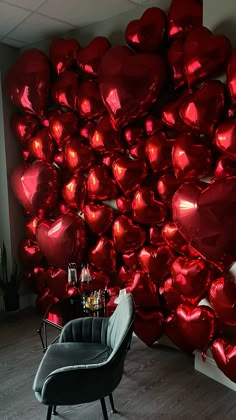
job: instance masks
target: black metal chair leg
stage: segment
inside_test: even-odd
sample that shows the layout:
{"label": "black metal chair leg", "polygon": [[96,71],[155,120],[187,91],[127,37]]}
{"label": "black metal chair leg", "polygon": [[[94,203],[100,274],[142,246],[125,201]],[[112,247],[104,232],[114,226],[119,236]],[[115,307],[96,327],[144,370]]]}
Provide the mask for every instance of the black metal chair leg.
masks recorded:
{"label": "black metal chair leg", "polygon": [[52,410],[52,406],[48,406],[48,408],[46,420],[51,420]]}
{"label": "black metal chair leg", "polygon": [[100,400],[102,408],[103,416],[104,420],[109,420],[108,418],[106,406],[104,397],[103,399],[102,397]]}
{"label": "black metal chair leg", "polygon": [[56,406],[53,406],[52,414],[56,416],[57,414],[58,416],[58,412],[56,410]]}
{"label": "black metal chair leg", "polygon": [[111,394],[109,394],[110,406],[111,404],[112,412],[114,413],[118,413],[118,412],[115,408],[114,404],[113,395]]}

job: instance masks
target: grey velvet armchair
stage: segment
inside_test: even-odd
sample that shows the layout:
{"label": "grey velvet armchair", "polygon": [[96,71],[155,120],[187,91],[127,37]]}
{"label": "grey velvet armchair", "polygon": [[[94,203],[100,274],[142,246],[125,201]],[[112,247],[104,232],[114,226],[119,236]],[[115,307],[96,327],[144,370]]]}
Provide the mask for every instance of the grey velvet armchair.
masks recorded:
{"label": "grey velvet armchair", "polygon": [[109,396],[112,410],[115,411],[112,394],[122,378],[124,362],[132,335],[135,310],[132,295],[127,293],[121,300],[111,318],[92,317],[75,319],[66,324],[62,331],[58,342],[49,346],[38,368],[33,385],[35,395],[39,402],[48,406],[47,420],[51,419],[51,414],[57,414],[55,406],[70,405],[86,403],[100,399],[103,413],[104,420],[108,420],[105,397]]}

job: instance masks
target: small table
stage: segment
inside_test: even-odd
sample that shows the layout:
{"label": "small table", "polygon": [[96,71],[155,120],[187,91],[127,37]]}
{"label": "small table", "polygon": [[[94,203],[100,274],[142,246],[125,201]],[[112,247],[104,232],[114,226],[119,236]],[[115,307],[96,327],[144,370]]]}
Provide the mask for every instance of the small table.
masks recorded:
{"label": "small table", "polygon": [[[48,345],[48,337],[47,326],[51,326],[61,331],[65,324],[70,321],[77,318],[92,316],[94,317],[99,316],[106,316],[106,307],[104,306],[97,309],[92,309],[86,308],[84,309],[81,296],[77,294],[77,296],[70,297],[59,301],[51,305],[46,312],[42,320],[40,327],[37,331],[40,337],[44,353],[47,349]],[[50,343],[51,344],[57,341],[60,335],[60,334]]]}

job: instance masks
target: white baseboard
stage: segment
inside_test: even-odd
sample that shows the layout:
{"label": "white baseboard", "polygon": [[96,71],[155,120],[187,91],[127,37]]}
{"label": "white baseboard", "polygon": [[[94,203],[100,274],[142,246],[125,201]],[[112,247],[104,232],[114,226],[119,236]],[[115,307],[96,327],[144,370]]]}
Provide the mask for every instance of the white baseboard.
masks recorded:
{"label": "white baseboard", "polygon": [[216,381],[235,391],[236,391],[236,384],[232,381],[226,376],[224,374],[218,367],[216,363],[211,354],[210,350],[207,351],[206,361],[204,363],[202,359],[201,352],[199,351],[195,351],[194,358],[194,366],[195,370],[196,370]]}

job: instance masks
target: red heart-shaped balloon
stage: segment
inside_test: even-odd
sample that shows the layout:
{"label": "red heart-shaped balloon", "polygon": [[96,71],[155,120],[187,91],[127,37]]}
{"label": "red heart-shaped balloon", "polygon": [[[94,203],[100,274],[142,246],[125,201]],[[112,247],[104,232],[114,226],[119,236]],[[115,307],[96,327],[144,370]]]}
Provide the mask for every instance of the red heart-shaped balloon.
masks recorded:
{"label": "red heart-shaped balloon", "polygon": [[139,159],[145,159],[146,157],[146,140],[144,139],[140,139],[139,141],[128,149],[129,154],[132,158]]}
{"label": "red heart-shaped balloon", "polygon": [[236,382],[236,343],[235,339],[233,340],[226,337],[221,337],[216,339],[215,339],[211,346],[211,351],[214,359],[216,363],[219,368],[231,381]]}
{"label": "red heart-shaped balloon", "polygon": [[49,128],[51,133],[58,146],[61,150],[74,134],[75,135],[78,130],[79,121],[75,113],[71,112],[67,112],[63,113],[59,110],[56,110],[51,113],[48,118],[49,122]]}
{"label": "red heart-shaped balloon", "polygon": [[135,271],[131,269],[126,266],[121,266],[118,274],[120,286],[120,288],[124,288],[130,286],[132,283],[135,275]]}
{"label": "red heart-shaped balloon", "polygon": [[128,146],[131,146],[139,142],[140,138],[142,138],[144,133],[143,130],[143,128],[138,126],[129,126],[124,129],[124,136]]}
{"label": "red heart-shaped balloon", "polygon": [[147,346],[151,346],[153,343],[159,339],[163,332],[164,320],[163,314],[159,310],[146,311],[139,309],[136,312],[134,324],[134,332]]}
{"label": "red heart-shaped balloon", "polygon": [[236,104],[236,60],[236,50],[234,50],[228,62],[227,73],[227,84],[231,98],[232,104],[234,108]]}
{"label": "red heart-shaped balloon", "polygon": [[77,56],[80,48],[78,41],[74,39],[70,39],[54,38],[49,47],[49,54],[50,60],[54,68],[58,75],[69,69],[76,61]]}
{"label": "red heart-shaped balloon", "polygon": [[99,70],[99,85],[103,101],[115,124],[118,129],[138,118],[144,115],[150,107],[152,103],[156,101],[164,80],[165,71],[162,59],[158,56],[153,54],[135,54],[132,50],[125,46],[118,46],[110,49],[103,57]]}
{"label": "red heart-shaped balloon", "polygon": [[155,247],[160,245],[164,245],[164,240],[162,234],[161,227],[157,225],[154,225],[149,228],[149,240],[150,244],[154,246]]}
{"label": "red heart-shaped balloon", "polygon": [[38,128],[39,126],[39,122],[36,117],[30,114],[24,114],[22,115],[18,114],[14,114],[11,120],[11,128],[14,135],[20,142],[22,146],[27,147],[27,142],[31,139]]}
{"label": "red heart-shaped balloon", "polygon": [[131,219],[124,215],[121,215],[115,219],[112,230],[113,238],[116,247],[118,251],[123,253],[128,252],[132,252],[140,248],[143,244],[146,238],[146,234],[144,229],[140,225],[135,225]]}
{"label": "red heart-shaped balloon", "polygon": [[168,15],[169,27],[169,37],[171,38],[176,37],[183,36],[193,27],[202,25],[203,17],[203,5],[201,0],[172,0]]}
{"label": "red heart-shaped balloon", "polygon": [[56,168],[48,163],[40,161],[37,161],[33,164],[26,168],[22,165],[17,166],[13,172],[11,178],[11,182],[12,188],[17,198],[26,211],[27,212],[33,215],[38,215],[42,217],[55,207],[58,197],[59,187],[58,172]]}
{"label": "red heart-shaped balloon", "polygon": [[210,288],[209,295],[209,299],[212,306],[217,316],[224,324],[236,327],[236,286],[233,281],[227,278],[221,277],[212,283]]}
{"label": "red heart-shaped balloon", "polygon": [[117,194],[117,188],[115,182],[111,177],[109,172],[106,166],[102,165],[94,165],[90,170],[88,174],[87,181],[87,185],[88,195],[91,200],[107,200],[116,198]]}
{"label": "red heart-shaped balloon", "polygon": [[182,39],[177,39],[172,43],[168,49],[167,54],[167,58],[171,76],[173,83],[174,88],[177,89],[183,86],[186,82],[186,77],[184,67],[184,40]]}
{"label": "red heart-shaped balloon", "polygon": [[85,228],[85,224],[82,218],[74,214],[64,214],[54,221],[46,220],[39,224],[36,233],[36,238],[42,253],[46,257],[49,264],[58,267],[63,268],[67,270],[68,263],[72,261],[78,264],[81,263],[86,249],[87,241]]}
{"label": "red heart-shaped balloon", "polygon": [[116,204],[118,209],[120,213],[124,214],[129,213],[132,211],[132,199],[131,197],[127,197],[121,196],[116,199]]}
{"label": "red heart-shaped balloon", "polygon": [[213,35],[211,31],[202,26],[197,28],[193,28],[188,34],[185,40],[184,49],[184,59],[186,76],[189,86],[192,86],[219,72],[221,72],[224,68],[231,54],[231,45],[229,39],[223,35]]}
{"label": "red heart-shaped balloon", "polygon": [[77,55],[77,64],[80,69],[91,76],[97,76],[100,63],[102,58],[107,51],[111,48],[111,44],[109,40],[105,37],[101,36],[96,36],[98,37],[93,38],[91,42],[84,48],[79,51]]}
{"label": "red heart-shaped balloon", "polygon": [[172,250],[181,254],[185,254],[188,250],[188,244],[180,233],[179,230],[174,222],[168,222],[163,226],[162,231],[162,238],[163,236],[165,242]]}
{"label": "red heart-shaped balloon", "polygon": [[167,210],[164,204],[156,199],[154,195],[154,191],[148,186],[139,188],[135,193],[132,203],[133,216],[134,220],[140,223],[145,224],[158,224],[163,223],[167,216]]}
{"label": "red heart-shaped balloon", "polygon": [[232,176],[236,176],[236,163],[226,156],[221,156],[216,163],[216,165],[214,173],[214,178],[218,178],[216,179]]}
{"label": "red heart-shaped balloon", "polygon": [[24,279],[29,289],[35,291],[33,292],[42,295],[44,292],[47,287],[47,283],[49,275],[49,270],[39,266],[40,267],[35,267],[30,271],[26,273]]}
{"label": "red heart-shaped balloon", "polygon": [[165,331],[169,338],[181,349],[187,352],[191,352],[196,349],[203,351],[206,351],[216,332],[216,319],[213,311],[210,307],[202,305],[195,307],[191,305],[182,304],[177,307],[176,312],[171,315],[167,318]]}
{"label": "red heart-shaped balloon", "polygon": [[89,141],[92,135],[93,135],[96,128],[96,123],[93,121],[83,121],[82,126],[81,124],[79,132],[81,136],[85,139]]}
{"label": "red heart-shaped balloon", "polygon": [[163,130],[164,125],[161,119],[161,118],[158,117],[154,115],[151,114],[146,116],[144,123],[145,123],[145,128],[146,134],[147,136],[151,136],[158,132]]}
{"label": "red heart-shaped balloon", "polygon": [[184,303],[184,300],[178,290],[174,287],[173,282],[173,278],[169,277],[162,282],[160,288],[159,286],[159,291],[160,295],[164,297],[167,308],[172,311],[176,309],[180,304]]}
{"label": "red heart-shaped balloon", "polygon": [[188,257],[178,257],[172,264],[171,270],[173,282],[173,286],[177,289],[187,303],[195,305],[205,296],[208,290],[210,283],[212,279],[211,272],[209,265],[204,260],[200,259],[195,259]]}
{"label": "red heart-shaped balloon", "polygon": [[152,280],[156,283],[160,282],[162,278],[169,274],[171,268],[171,264],[174,258],[173,254],[169,247],[164,245],[159,247],[146,246],[142,248],[139,254],[139,261],[141,266],[145,272],[149,273]]}
{"label": "red heart-shaped balloon", "polygon": [[36,132],[32,138],[28,143],[29,158],[30,157],[32,157],[39,160],[42,160],[50,162],[53,158],[54,148],[54,143],[51,135],[48,129],[49,128],[42,128]]}
{"label": "red heart-shaped balloon", "polygon": [[105,109],[102,100],[98,85],[94,80],[85,80],[80,86],[78,92],[78,110],[82,118],[91,119],[98,118],[104,113]]}
{"label": "red heart-shaped balloon", "polygon": [[12,66],[7,74],[5,81],[6,92],[12,103],[24,112],[27,112],[35,115],[40,118],[44,118],[49,96],[50,76],[50,69],[48,57],[41,51],[37,49],[28,49],[19,57],[13,66]]}
{"label": "red heart-shaped balloon", "polygon": [[236,119],[232,119],[222,122],[217,128],[214,137],[214,141],[217,147],[229,158],[235,161],[236,161]]}
{"label": "red heart-shaped balloon", "polygon": [[48,287],[55,297],[59,298],[60,299],[65,299],[67,295],[66,288],[67,290],[68,280],[68,275],[67,271],[63,270],[60,268],[50,268],[48,271],[48,275],[46,278],[46,287]]}
{"label": "red heart-shaped balloon", "polygon": [[230,266],[236,257],[236,221],[235,217],[236,193],[236,177],[230,177],[217,180],[208,186],[203,190],[194,183],[184,183],[176,192],[172,200],[173,219],[182,234],[189,244],[201,254],[204,258],[217,264],[222,263]]}
{"label": "red heart-shaped balloon", "polygon": [[25,228],[24,230],[26,238],[31,240],[34,241],[36,240],[36,231],[38,224],[40,220],[38,217],[31,217],[31,218],[27,220],[25,224]]}
{"label": "red heart-shaped balloon", "polygon": [[89,259],[90,263],[94,265],[97,269],[104,271],[112,272],[116,271],[116,252],[113,241],[110,239],[106,237],[101,237],[97,242],[94,247],[90,250],[89,255]]}
{"label": "red heart-shaped balloon", "polygon": [[165,104],[164,105],[162,109],[162,120],[164,124],[168,127],[172,128],[177,131],[182,133],[183,131],[187,131],[188,127],[186,126],[181,118],[179,113],[180,107],[185,99],[186,99],[191,96],[190,95],[189,91],[185,90],[179,97],[171,101],[169,101]]}
{"label": "red heart-shaped balloon", "polygon": [[180,181],[191,179],[195,179],[210,175],[212,168],[212,159],[211,150],[203,144],[200,143],[200,139],[196,138],[193,134],[189,133],[183,133],[177,137],[176,141],[172,149],[172,163],[176,178]]}
{"label": "red heart-shaped balloon", "polygon": [[146,155],[152,169],[154,173],[164,171],[171,166],[171,147],[167,140],[166,136],[163,132],[159,132],[152,136],[147,139],[146,144]]}
{"label": "red heart-shaped balloon", "polygon": [[102,289],[103,291],[107,285],[108,287],[110,280],[110,278],[108,274],[103,272],[104,271],[99,271],[95,270],[93,266],[89,264],[88,269],[91,276],[91,282],[89,283],[81,282],[81,290],[84,291],[92,291]]}
{"label": "red heart-shaped balloon", "polygon": [[124,262],[127,267],[133,270],[137,270],[139,267],[139,265],[138,252],[133,252],[131,253],[124,254],[123,253],[122,258]]}
{"label": "red heart-shaped balloon", "polygon": [[46,316],[47,315],[49,310],[55,303],[59,302],[59,299],[53,295],[51,291],[47,287],[41,296],[40,294],[36,300],[36,306],[39,312],[44,316]]}
{"label": "red heart-shaped balloon", "polygon": [[175,175],[171,173],[164,173],[159,179],[157,183],[157,188],[158,194],[159,194],[162,201],[169,207],[171,207],[172,203],[172,198],[174,194],[180,185],[180,181],[176,179]]}
{"label": "red heart-shaped balloon", "polygon": [[93,163],[95,159],[94,154],[90,147],[86,146],[78,137],[74,137],[66,143],[64,154],[65,158],[65,161],[68,167],[71,172],[75,172],[77,171],[81,172],[85,171],[90,168]]}
{"label": "red heart-shaped balloon", "polygon": [[147,165],[146,165],[145,161],[136,159],[132,159],[127,156],[122,156],[115,161],[112,166],[113,172],[115,178],[117,183],[126,196],[130,194],[130,193],[134,191],[142,184],[148,173]]}
{"label": "red heart-shaped balloon", "polygon": [[82,210],[83,208],[86,197],[86,178],[82,175],[77,173],[71,177],[62,187],[62,196],[65,201],[70,207],[78,209],[78,210]]}
{"label": "red heart-shaped balloon", "polygon": [[151,309],[157,308],[160,304],[156,286],[151,280],[149,275],[140,270],[135,272],[132,281],[126,288],[127,293],[132,293],[136,307],[149,308],[153,308]]}
{"label": "red heart-shaped balloon", "polygon": [[106,205],[100,205],[93,203],[87,203],[89,204],[85,205],[83,209],[84,215],[85,220],[89,227],[92,232],[98,235],[102,235],[108,230],[111,225],[113,221],[114,216],[114,212],[112,208]]}
{"label": "red heart-shaped balloon", "polygon": [[146,10],[143,14],[140,19],[134,20],[129,23],[126,29],[125,34],[125,38],[128,45],[132,48],[139,51],[148,52],[154,52],[159,49],[166,31],[166,17],[164,11],[157,7],[151,7]]}
{"label": "red heart-shaped balloon", "polygon": [[78,109],[78,95],[79,87],[77,75],[71,71],[65,71],[59,78],[52,86],[51,91],[53,101],[58,105],[72,110],[74,111]]}
{"label": "red heart-shaped balloon", "polygon": [[20,242],[19,249],[19,253],[21,261],[25,268],[26,267],[34,267],[40,264],[41,261],[43,256],[37,243],[29,239],[24,239]]}
{"label": "red heart-shaped balloon", "polygon": [[102,155],[102,163],[109,168],[112,169],[113,162],[121,156],[121,154],[117,152],[110,152],[110,153]]}
{"label": "red heart-shaped balloon", "polygon": [[179,112],[180,116],[184,122],[191,130],[204,134],[211,136],[213,133],[215,127],[223,113],[225,106],[225,85],[217,80],[209,80],[204,83],[196,92],[191,95],[187,96],[182,102],[180,106]]}
{"label": "red heart-shaped balloon", "polygon": [[111,123],[110,119],[108,115],[103,115],[99,120],[97,124],[96,128],[92,134],[89,139],[90,145],[96,150],[103,153],[114,152],[124,152],[121,142],[121,136],[119,132],[114,129]]}

